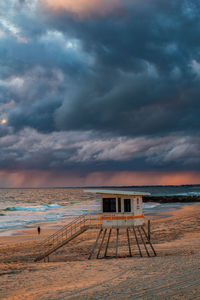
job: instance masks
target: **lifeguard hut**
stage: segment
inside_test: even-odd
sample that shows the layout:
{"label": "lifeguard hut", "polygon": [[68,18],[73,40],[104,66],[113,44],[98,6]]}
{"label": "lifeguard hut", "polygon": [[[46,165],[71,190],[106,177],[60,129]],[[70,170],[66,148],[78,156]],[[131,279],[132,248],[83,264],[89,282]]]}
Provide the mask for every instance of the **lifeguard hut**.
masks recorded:
{"label": "lifeguard hut", "polygon": [[143,209],[142,200],[142,196],[147,195],[151,195],[148,193],[140,192],[126,191],[95,189],[89,189],[84,191],[101,195],[101,204],[102,224],[102,228],[121,228],[135,226],[139,226],[143,225],[144,221]]}
{"label": "lifeguard hut", "polygon": [[141,257],[146,253],[149,256],[156,255],[156,253],[150,239],[150,234],[145,231],[144,224],[144,218],[142,200],[142,196],[150,195],[149,193],[119,190],[97,189],[87,189],[83,192],[99,194],[101,197],[101,211],[97,214],[92,214],[82,215],[76,218],[71,222],[64,226],[38,245],[39,252],[36,257],[35,262],[46,258],[49,262],[49,256],[75,238],[89,229],[99,229],[98,235],[89,255],[88,259],[91,259],[97,249],[96,258],[108,258],[108,250],[112,232],[116,233],[116,237],[115,243],[116,247],[115,257],[118,257],[119,230],[121,229],[125,230],[128,242],[129,256],[132,256],[131,241],[135,240],[137,246]]}
{"label": "lifeguard hut", "polygon": [[142,196],[150,195],[150,193],[130,191],[119,190],[97,189],[88,189],[84,192],[99,194],[101,195],[101,228],[98,235],[95,243],[90,254],[89,258],[91,258],[96,247],[102,232],[103,233],[102,242],[101,240],[97,257],[98,258],[103,245],[107,230],[109,231],[104,257],[107,257],[107,252],[111,233],[112,229],[116,229],[116,257],[118,257],[118,249],[119,229],[126,229],[130,256],[132,256],[131,250],[130,239],[130,230],[133,230],[134,237],[139,250],[140,256],[143,256],[141,250],[140,241],[141,241],[148,256],[151,256],[146,244],[149,244],[154,254],[156,257],[156,253],[154,249],[150,240],[150,235],[145,231],[144,226],[144,222],[143,205]]}

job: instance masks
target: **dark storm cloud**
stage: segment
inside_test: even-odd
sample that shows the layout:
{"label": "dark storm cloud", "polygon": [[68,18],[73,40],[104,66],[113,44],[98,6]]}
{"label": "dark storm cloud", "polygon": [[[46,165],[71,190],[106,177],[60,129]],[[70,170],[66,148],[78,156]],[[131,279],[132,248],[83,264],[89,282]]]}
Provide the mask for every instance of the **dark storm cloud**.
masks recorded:
{"label": "dark storm cloud", "polygon": [[0,50],[0,62],[2,67],[0,71],[2,79],[0,83],[1,93],[1,103],[10,102],[13,98],[16,104],[8,114],[8,124],[18,130],[27,126],[35,128],[43,132],[47,132],[55,130],[54,121],[54,115],[56,110],[62,103],[66,96],[70,94],[71,82],[81,76],[87,71],[85,66],[87,58],[79,56],[62,43],[66,43],[63,37],[56,33],[52,32],[40,40],[32,42],[16,42],[14,38],[2,38],[2,46]]}
{"label": "dark storm cloud", "polygon": [[152,1],[139,4],[136,0],[136,4],[129,5],[126,14],[106,16],[102,19],[98,16],[84,19],[77,19],[64,12],[52,15],[52,24],[58,29],[80,39],[84,50],[92,55],[95,59],[94,72],[83,80],[83,85],[79,87],[79,93],[75,93],[70,101],[66,99],[56,113],[57,126],[61,129],[94,129],[108,131],[118,134],[127,135],[165,134],[169,132],[182,131],[199,131],[199,99],[200,95],[199,84],[199,75],[193,64],[195,61],[198,67],[200,45],[198,37],[200,33],[200,22],[198,17],[199,7],[195,1],[171,1],[166,4],[161,1]]}
{"label": "dark storm cloud", "polygon": [[[36,16],[31,15],[34,26],[25,27],[29,22],[23,11],[14,18],[22,33],[26,33],[27,43],[18,43],[14,38],[6,39],[2,45],[0,58],[3,70],[7,70],[9,76],[12,63],[12,74],[26,74],[27,69],[31,69],[38,65],[45,69],[44,78],[48,77],[48,72],[55,68],[62,71],[65,77],[57,104],[55,99],[44,117],[42,107],[40,117],[40,109],[30,107],[30,113],[35,121],[34,123],[28,115],[24,115],[26,104],[12,113],[9,118],[9,123],[19,129],[28,125],[42,131],[65,130],[86,130],[91,129],[109,131],[118,135],[164,134],[175,131],[199,131],[199,79],[192,65],[193,60],[198,66],[200,45],[198,38],[200,34],[200,22],[198,16],[199,6],[193,1],[171,1],[166,4],[161,1],[136,2],[131,4],[127,2],[121,3],[122,13],[113,13],[103,16],[96,15],[85,18],[79,18],[65,11],[55,12],[44,11],[43,24],[39,21],[41,30],[39,38],[32,29],[38,26]],[[41,87],[40,82],[34,82],[33,90],[38,90],[40,97],[51,100],[52,97],[48,94],[48,83]],[[71,38],[80,41],[80,48],[77,52],[72,48],[66,49],[65,45]],[[84,63],[81,57],[81,50],[94,60],[92,64]],[[16,5],[27,8],[28,2],[16,2]],[[38,95],[34,92],[32,102],[37,102]],[[70,80],[70,90],[65,89],[63,85],[67,85]],[[45,108],[45,100],[41,100],[41,106]]]}
{"label": "dark storm cloud", "polygon": [[200,162],[199,154],[200,148],[200,139],[194,136],[190,137],[179,138],[172,136],[150,139],[152,138],[113,138],[97,137],[94,132],[60,132],[48,134],[41,134],[31,129],[26,129],[16,134],[10,134],[0,140],[1,155],[0,158],[0,169],[18,170],[16,169],[27,170],[32,169],[39,170],[74,170],[87,173],[94,171],[104,171],[108,170],[108,165],[110,171],[129,170],[151,170],[156,168],[158,170],[170,170],[176,168],[180,170],[197,170]]}
{"label": "dark storm cloud", "polygon": [[4,118],[7,122],[0,125],[1,146],[0,169],[7,169],[78,170],[90,171],[101,170],[192,170],[200,168],[199,154],[200,144],[198,136],[200,127],[200,43],[199,39],[200,33],[200,5],[195,1],[163,1],[159,0],[137,1],[118,1],[118,5],[100,13],[96,11],[81,15],[65,10],[51,10],[37,1],[22,1],[12,0],[12,5],[8,2],[0,3],[0,85],[0,123]]}

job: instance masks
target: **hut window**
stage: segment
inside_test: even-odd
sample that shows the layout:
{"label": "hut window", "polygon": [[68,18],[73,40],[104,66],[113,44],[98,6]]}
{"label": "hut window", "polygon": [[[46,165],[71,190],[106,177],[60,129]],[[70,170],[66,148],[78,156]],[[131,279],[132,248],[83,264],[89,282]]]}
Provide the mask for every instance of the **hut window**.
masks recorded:
{"label": "hut window", "polygon": [[103,198],[103,212],[116,212],[116,199],[114,198]]}
{"label": "hut window", "polygon": [[121,198],[118,198],[118,212],[121,212]]}
{"label": "hut window", "polygon": [[131,212],[131,203],[130,199],[124,199],[124,212]]}

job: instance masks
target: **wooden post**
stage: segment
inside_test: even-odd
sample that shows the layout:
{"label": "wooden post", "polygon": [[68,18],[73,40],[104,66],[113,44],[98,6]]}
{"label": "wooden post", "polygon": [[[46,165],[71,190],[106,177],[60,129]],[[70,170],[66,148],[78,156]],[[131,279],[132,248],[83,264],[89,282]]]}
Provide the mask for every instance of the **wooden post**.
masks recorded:
{"label": "wooden post", "polygon": [[97,252],[97,257],[96,257],[98,260],[100,252],[103,245],[104,240],[107,230],[106,228],[104,231],[104,232],[101,243],[99,249],[98,254]]}
{"label": "wooden post", "polygon": [[96,247],[101,234],[103,230],[102,228],[101,228],[98,235],[96,240],[93,246],[89,256],[88,259],[92,259],[91,258]]}
{"label": "wooden post", "polygon": [[[148,240],[149,243],[151,248],[154,253],[155,256],[157,256],[156,252],[150,240]],[[148,236],[143,227],[142,225],[142,229],[147,239],[148,239]]]}
{"label": "wooden post", "polygon": [[129,230],[127,227],[127,238],[128,242],[129,252],[130,257],[132,257],[131,249],[130,242],[129,234]]}
{"label": "wooden post", "polygon": [[119,232],[119,228],[117,228],[117,232],[116,245],[116,258],[118,258],[118,246]]}
{"label": "wooden post", "polygon": [[148,256],[150,256],[150,255],[146,246],[146,244],[144,240],[141,232],[139,227],[137,227],[139,234],[141,238],[142,242],[144,246]]}
{"label": "wooden post", "polygon": [[112,229],[110,229],[107,242],[104,256],[105,258],[107,256],[107,252],[110,238]]}
{"label": "wooden post", "polygon": [[137,244],[141,258],[143,256],[141,250],[138,240],[136,232],[134,227],[133,225],[133,230]]}
{"label": "wooden post", "polygon": [[[151,231],[150,224],[150,220],[148,220],[148,240],[150,243],[151,235]],[[143,230],[144,230],[144,229],[143,228]]]}

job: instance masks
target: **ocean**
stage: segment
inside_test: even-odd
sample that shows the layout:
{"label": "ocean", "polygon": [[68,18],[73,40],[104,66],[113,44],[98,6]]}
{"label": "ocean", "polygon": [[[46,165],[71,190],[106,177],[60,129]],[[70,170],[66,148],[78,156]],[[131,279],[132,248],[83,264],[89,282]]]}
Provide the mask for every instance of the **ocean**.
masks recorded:
{"label": "ocean", "polygon": [[[0,235],[6,235],[19,234],[23,228],[37,227],[39,225],[44,227],[52,224],[53,227],[65,224],[70,220],[76,216],[89,213],[100,213],[100,196],[98,195],[86,193],[80,188],[42,188],[38,189],[0,189]],[[190,186],[165,186],[131,187],[121,188],[114,187],[118,189],[140,191],[148,192],[155,196],[170,195],[200,195],[200,185],[194,185]],[[144,214],[148,215],[171,210],[179,208],[181,206],[186,205],[186,203],[178,203],[174,202],[164,204],[152,202],[143,204]]]}

